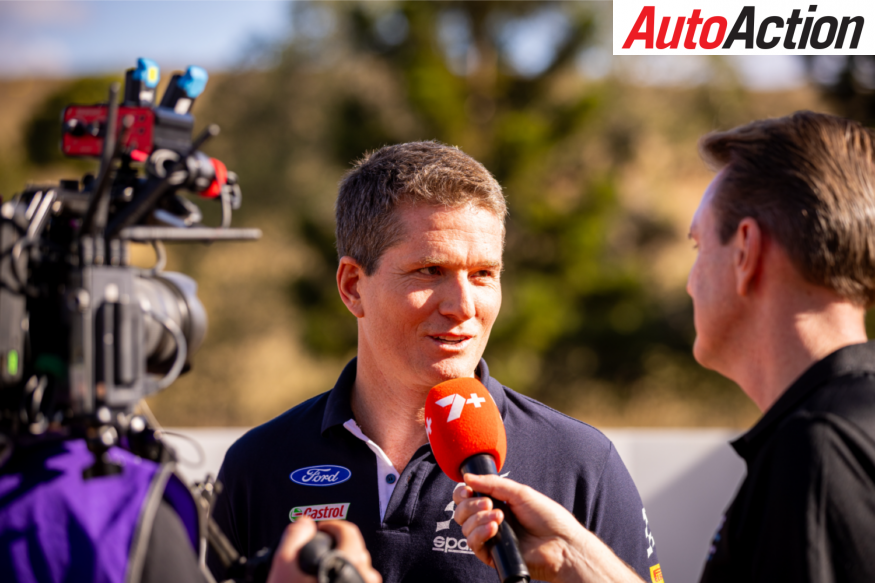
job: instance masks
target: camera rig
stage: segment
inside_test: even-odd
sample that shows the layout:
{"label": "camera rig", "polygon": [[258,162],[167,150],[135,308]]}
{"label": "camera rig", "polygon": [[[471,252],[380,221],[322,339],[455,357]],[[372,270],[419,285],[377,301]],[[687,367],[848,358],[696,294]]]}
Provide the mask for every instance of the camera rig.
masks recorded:
{"label": "camera rig", "polygon": [[[163,242],[201,242],[257,240],[261,230],[231,228],[232,213],[242,204],[237,178],[222,162],[199,151],[202,145],[220,131],[212,124],[193,139],[194,117],[189,112],[209,80],[205,69],[191,65],[184,74],[174,74],[160,102],[155,103],[160,70],[155,62],[142,58],[126,74],[123,97],[118,84],[112,84],[106,104],[70,105],[63,111],[61,149],[67,156],[100,158],[99,174],[46,186],[29,186],[0,206],[0,468],[17,444],[27,445],[44,440],[84,438],[96,461],[82,473],[85,479],[122,472],[106,453],[114,444],[158,463],[175,460],[175,452],[159,438],[149,420],[135,411],[142,399],[165,388],[190,367],[190,358],[204,340],[208,320],[194,280],[181,273],[163,272],[166,260]],[[209,505],[222,486],[209,477],[191,488],[200,508],[203,534],[227,570],[226,577],[239,581],[265,581],[275,549],[264,549],[250,559],[239,555],[209,515]],[[323,582],[361,583],[361,577],[344,556],[332,550],[333,540],[321,533],[301,550],[299,566]],[[195,194],[221,203],[221,225],[214,227],[202,225],[202,211],[182,193]],[[156,262],[149,270],[131,265],[130,243],[149,243],[155,248]]]}
{"label": "camera rig", "polygon": [[[186,275],[162,271],[166,260],[163,242],[253,241],[262,235],[258,229],[230,228],[232,212],[240,207],[241,193],[235,174],[199,150],[219,129],[211,124],[193,140],[192,104],[205,88],[208,77],[203,68],[192,66],[183,74],[174,74],[160,102],[155,102],[160,71],[153,61],[140,58],[136,68],[127,71],[122,100],[117,83],[111,86],[107,104],[67,106],[62,115],[62,151],[69,156],[100,158],[98,175],[87,174],[80,180],[63,180],[52,186],[29,186],[0,206],[0,432],[6,441],[75,436],[86,438],[96,457],[95,474],[115,472],[102,454],[116,443],[147,458],[159,459],[163,448],[134,408],[142,399],[170,385],[190,364],[190,359],[204,338],[208,321],[193,280]],[[202,212],[183,192],[219,201],[223,213],[220,226],[204,226]],[[130,243],[150,243],[156,251],[156,264],[149,270],[130,265]]]}

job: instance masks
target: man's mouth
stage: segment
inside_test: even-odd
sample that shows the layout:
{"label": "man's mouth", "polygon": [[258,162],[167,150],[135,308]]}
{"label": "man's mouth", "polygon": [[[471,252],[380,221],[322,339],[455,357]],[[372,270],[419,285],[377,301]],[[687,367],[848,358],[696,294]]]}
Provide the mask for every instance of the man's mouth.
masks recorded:
{"label": "man's mouth", "polygon": [[471,338],[470,336],[452,335],[431,335],[430,337],[435,340],[442,343],[451,344],[457,345],[462,343]]}

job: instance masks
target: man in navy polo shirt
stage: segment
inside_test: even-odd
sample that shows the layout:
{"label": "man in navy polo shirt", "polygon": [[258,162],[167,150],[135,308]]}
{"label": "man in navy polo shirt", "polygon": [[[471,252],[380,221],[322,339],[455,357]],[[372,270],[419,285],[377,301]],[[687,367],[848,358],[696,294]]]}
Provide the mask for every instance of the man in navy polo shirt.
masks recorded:
{"label": "man in navy polo shirt", "polygon": [[440,471],[431,452],[423,423],[423,407],[429,388],[448,379],[477,376],[489,390],[504,420],[509,449],[502,473],[554,499],[644,577],[658,564],[654,541],[639,494],[612,444],[598,431],[515,392],[493,379],[482,356],[501,303],[500,279],[506,206],[500,186],[483,166],[459,150],[432,141],[388,146],[363,158],[342,180],[337,201],[338,292],[358,324],[358,355],[344,369],[333,389],[300,405],[246,434],[228,451],[218,478],[225,486],[213,515],[239,552],[247,556],[275,543],[286,525],[300,516],[353,521],[361,530],[375,566],[386,582],[452,582],[493,581],[496,572],[476,559],[454,520],[453,482]]}

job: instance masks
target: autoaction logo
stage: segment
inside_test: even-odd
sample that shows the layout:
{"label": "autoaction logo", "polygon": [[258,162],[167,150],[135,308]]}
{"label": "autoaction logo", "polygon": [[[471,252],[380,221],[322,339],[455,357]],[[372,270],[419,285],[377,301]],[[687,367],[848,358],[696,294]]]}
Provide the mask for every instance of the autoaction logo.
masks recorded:
{"label": "autoaction logo", "polygon": [[351,476],[351,471],[345,467],[332,465],[321,465],[315,466],[307,467],[296,470],[290,474],[290,479],[295,483],[307,486],[331,486],[339,484],[348,480]]}
{"label": "autoaction logo", "polygon": [[757,5],[723,0],[704,2],[700,0],[674,0],[662,2],[623,0],[614,0],[614,55],[681,54],[712,54],[735,55],[770,54],[871,54],[875,48],[874,36],[866,26],[867,19],[875,18],[871,4],[841,0],[818,4],[804,4],[791,0],[761,2]]}
{"label": "autoaction logo", "polygon": [[289,516],[290,521],[294,522],[299,518],[306,515],[316,521],[329,520],[346,520],[350,503],[337,503],[335,504],[314,505],[306,506],[297,506],[291,509]]}

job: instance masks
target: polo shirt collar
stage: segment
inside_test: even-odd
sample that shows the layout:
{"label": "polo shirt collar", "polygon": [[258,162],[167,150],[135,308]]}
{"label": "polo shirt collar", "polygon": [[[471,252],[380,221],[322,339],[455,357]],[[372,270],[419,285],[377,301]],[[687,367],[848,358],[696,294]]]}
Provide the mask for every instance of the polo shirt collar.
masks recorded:
{"label": "polo shirt collar", "polygon": [[331,428],[337,425],[342,426],[345,422],[354,417],[351,407],[351,394],[356,376],[356,365],[357,359],[353,358],[343,369],[333,389],[329,392],[323,417],[321,431],[323,435]]}
{"label": "polo shirt collar", "polygon": [[[357,359],[353,358],[344,368],[332,390],[329,392],[323,417],[321,431],[323,435],[331,428],[338,425],[342,426],[345,422],[354,417],[351,407],[351,394],[356,376],[356,366]],[[477,367],[477,374],[481,382],[487,389],[498,407],[502,419],[506,418],[507,406],[504,388],[498,381],[490,377],[488,367],[485,361],[481,358]]]}
{"label": "polo shirt collar", "polygon": [[851,373],[870,372],[875,373],[875,341],[842,347],[811,366],[783,393],[773,405],[751,429],[731,444],[740,456],[749,461],[768,440],[780,423],[798,409],[799,405],[814,392],[831,380]]}
{"label": "polo shirt collar", "polygon": [[479,363],[476,371],[480,381],[488,390],[496,404],[500,413],[502,420],[506,420],[507,408],[507,397],[503,386],[495,379],[490,376],[487,364],[483,358]]}

